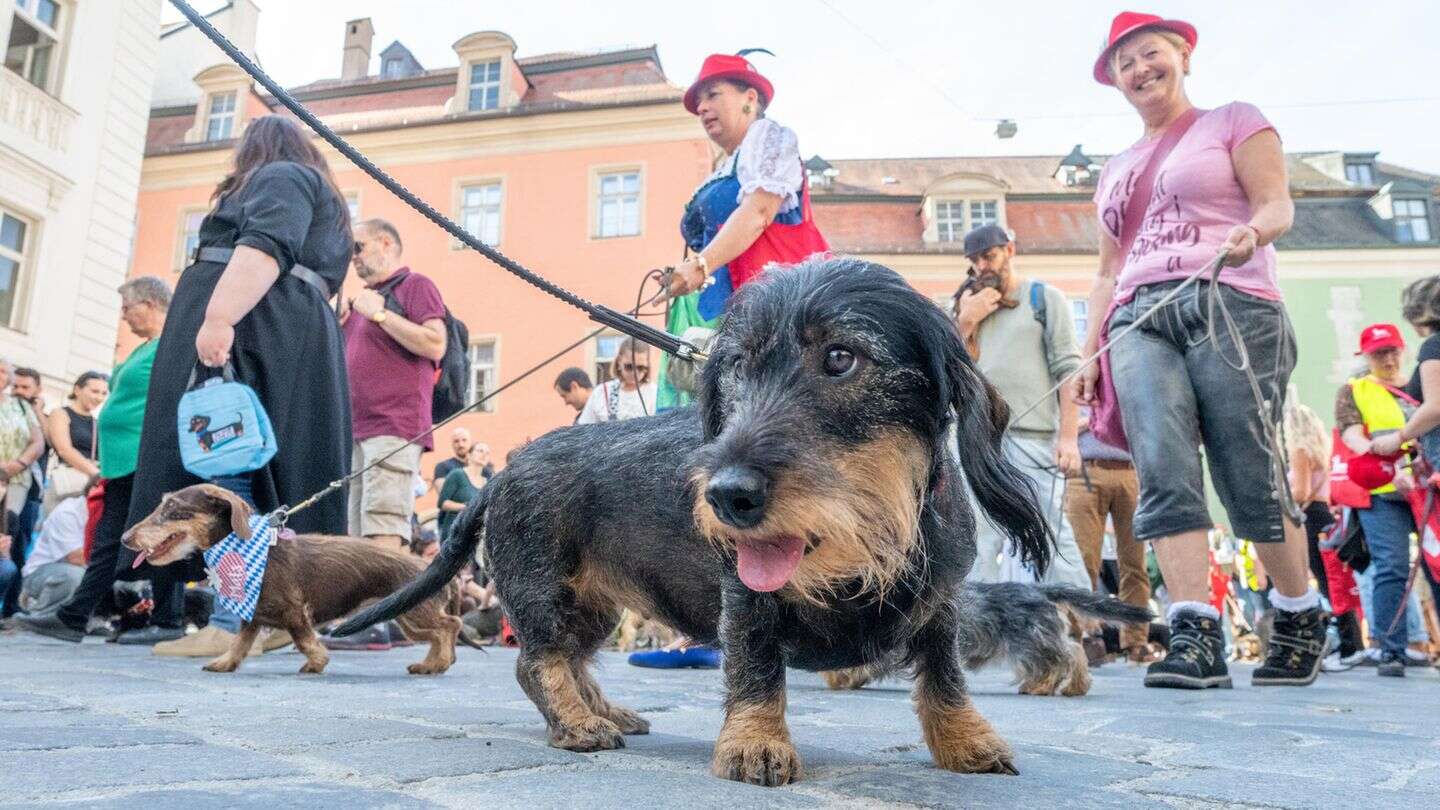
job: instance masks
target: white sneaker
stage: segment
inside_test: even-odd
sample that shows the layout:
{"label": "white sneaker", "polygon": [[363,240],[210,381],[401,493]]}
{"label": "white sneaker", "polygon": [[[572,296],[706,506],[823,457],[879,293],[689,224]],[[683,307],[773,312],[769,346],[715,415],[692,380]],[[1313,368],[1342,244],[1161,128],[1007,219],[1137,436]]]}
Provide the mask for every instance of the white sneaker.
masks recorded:
{"label": "white sneaker", "polygon": [[1346,671],[1353,668],[1367,657],[1363,650],[1344,657],[1337,651],[1331,653],[1324,658],[1321,665],[1322,671],[1331,673]]}
{"label": "white sneaker", "polygon": [[1405,665],[1411,667],[1421,667],[1430,666],[1430,660],[1424,653],[1407,647],[1405,651]]}

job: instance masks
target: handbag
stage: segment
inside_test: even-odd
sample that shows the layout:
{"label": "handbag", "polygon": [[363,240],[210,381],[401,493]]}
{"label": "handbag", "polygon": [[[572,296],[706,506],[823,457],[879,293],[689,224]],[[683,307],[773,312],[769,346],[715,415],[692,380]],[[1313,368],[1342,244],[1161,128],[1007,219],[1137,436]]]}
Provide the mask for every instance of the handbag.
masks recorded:
{"label": "handbag", "polygon": [[197,371],[193,371],[177,409],[177,428],[182,465],[192,474],[207,480],[251,472],[265,466],[276,453],[278,446],[271,421],[258,396],[251,387],[235,380],[233,367],[227,362],[220,377],[211,377],[197,383]]}
{"label": "handbag", "polygon": [[[85,488],[90,478],[87,474],[67,464],[56,453],[51,455],[48,465],[42,497],[44,510],[48,515],[61,501],[85,494]],[[98,446],[98,440],[96,424],[92,416],[92,438],[89,459],[95,462]]]}
{"label": "handbag", "polygon": [[[1137,178],[1130,196],[1125,202],[1119,245],[1122,258],[1129,254],[1143,222],[1153,192],[1155,177],[1160,166],[1198,118],[1199,112],[1193,107],[1169,127]],[[1120,302],[1113,298],[1101,326],[1099,345],[1100,350],[1099,367],[1100,371],[1095,393],[1095,404],[1092,410],[1091,431],[1103,442],[1128,452],[1129,448],[1114,382],[1114,377],[1108,350],[1110,321]]]}

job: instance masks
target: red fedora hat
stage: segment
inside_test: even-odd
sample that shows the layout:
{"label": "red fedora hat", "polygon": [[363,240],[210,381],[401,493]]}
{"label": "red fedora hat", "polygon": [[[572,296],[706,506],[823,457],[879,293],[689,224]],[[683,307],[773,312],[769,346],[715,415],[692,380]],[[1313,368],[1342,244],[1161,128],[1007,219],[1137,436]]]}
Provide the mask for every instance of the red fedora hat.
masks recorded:
{"label": "red fedora hat", "polygon": [[705,59],[698,76],[685,92],[683,102],[685,109],[692,114],[697,114],[699,92],[704,83],[717,79],[726,79],[739,81],[755,88],[762,98],[764,104],[768,106],[774,96],[774,89],[769,80],[759,73],[743,54],[759,49],[749,49],[738,55],[720,54],[712,54]]}
{"label": "red fedora hat", "polygon": [[1194,50],[1199,36],[1194,26],[1184,21],[1165,19],[1157,15],[1126,11],[1117,15],[1112,21],[1108,39],[1095,63],[1093,73],[1095,79],[1102,84],[1114,86],[1114,82],[1110,77],[1107,64],[1112,51],[1119,42],[1127,36],[1142,28],[1161,28],[1179,34]]}

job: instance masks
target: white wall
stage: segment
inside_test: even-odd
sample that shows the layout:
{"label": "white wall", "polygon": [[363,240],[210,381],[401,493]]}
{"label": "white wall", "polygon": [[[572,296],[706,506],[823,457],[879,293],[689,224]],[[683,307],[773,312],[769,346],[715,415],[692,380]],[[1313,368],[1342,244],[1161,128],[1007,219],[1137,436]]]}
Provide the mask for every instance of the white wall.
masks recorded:
{"label": "white wall", "polygon": [[[190,24],[162,37],[160,41],[161,57],[154,79],[152,105],[158,107],[196,103],[201,93],[193,81],[196,74],[212,65],[230,62],[229,58],[202,33]],[[214,27],[250,58],[254,59],[259,10],[251,0],[236,0],[229,6],[206,18]]]}
{"label": "white wall", "polygon": [[[33,221],[14,329],[0,328],[0,357],[41,371],[50,391],[68,390],[68,383],[85,370],[108,370],[113,366],[119,315],[118,286],[126,279],[135,224],[135,206],[158,48],[160,0],[67,1],[65,64],[57,99],[40,93],[1,67],[0,91],[56,124],[38,131],[27,123],[34,118],[0,109],[0,204]],[[8,30],[14,0],[0,0],[0,17]]]}

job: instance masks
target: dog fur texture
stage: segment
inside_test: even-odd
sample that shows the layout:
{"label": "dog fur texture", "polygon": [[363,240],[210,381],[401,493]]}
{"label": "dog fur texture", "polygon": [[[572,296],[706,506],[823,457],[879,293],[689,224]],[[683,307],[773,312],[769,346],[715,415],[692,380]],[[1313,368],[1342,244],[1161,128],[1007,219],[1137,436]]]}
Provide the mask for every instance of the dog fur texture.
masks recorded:
{"label": "dog fur texture", "polygon": [[[1033,585],[1018,583],[966,583],[961,592],[961,633],[959,642],[967,669],[975,671],[997,660],[1008,659],[1014,667],[1020,694],[1078,696],[1087,694],[1092,682],[1083,648],[1070,637],[1067,616],[1056,606],[1062,606],[1086,618],[1115,623],[1146,623],[1153,617],[1148,611],[1080,589],[1062,585]],[[882,662],[863,667],[821,673],[831,689],[857,689],[895,674],[896,665]]]}
{"label": "dog fur texture", "polygon": [[[314,632],[314,624],[333,621],[407,583],[424,569],[421,559],[405,552],[388,550],[356,538],[299,534],[271,545],[260,593],[252,621],[244,623],[228,651],[204,666],[207,671],[232,672],[239,667],[262,627],[286,629],[306,659],[300,673],[322,673],[330,657]],[[121,537],[126,548],[145,553],[152,564],[163,565],[208,548],[232,532],[249,538],[250,506],[232,492],[214,485],[200,484],[166,495],[155,511]],[[458,605],[458,585],[447,583],[434,595],[394,618],[408,639],[431,644],[424,659],[408,667],[411,674],[441,674],[455,662],[455,645],[462,624],[452,607]]]}
{"label": "dog fur texture", "polygon": [[[547,721],[551,745],[578,751],[621,748],[624,734],[646,733],[646,720],[604,698],[587,665],[626,607],[655,618],[700,643],[720,643],[725,659],[725,720],[711,760],[716,776],[764,785],[782,785],[801,777],[801,763],[784,721],[786,666],[821,671],[892,662],[915,673],[915,703],[924,737],[938,766],[960,772],[1016,773],[1010,748],[975,710],[965,689],[960,586],[974,559],[974,522],[953,457],[955,451],[978,504],[1011,536],[1022,557],[1044,569],[1053,543],[1027,481],[1005,462],[999,446],[1008,410],[976,370],[947,316],[888,268],[856,260],[814,261],[770,274],[736,292],[702,373],[699,409],[678,409],[647,418],[560,429],[534,441],[488,484],[462,515],[449,543],[420,579],[338,628],[343,634],[407,609],[446,583],[483,538],[491,573],[522,643],[516,677]],[[958,420],[958,449],[945,446],[951,420]]]}

